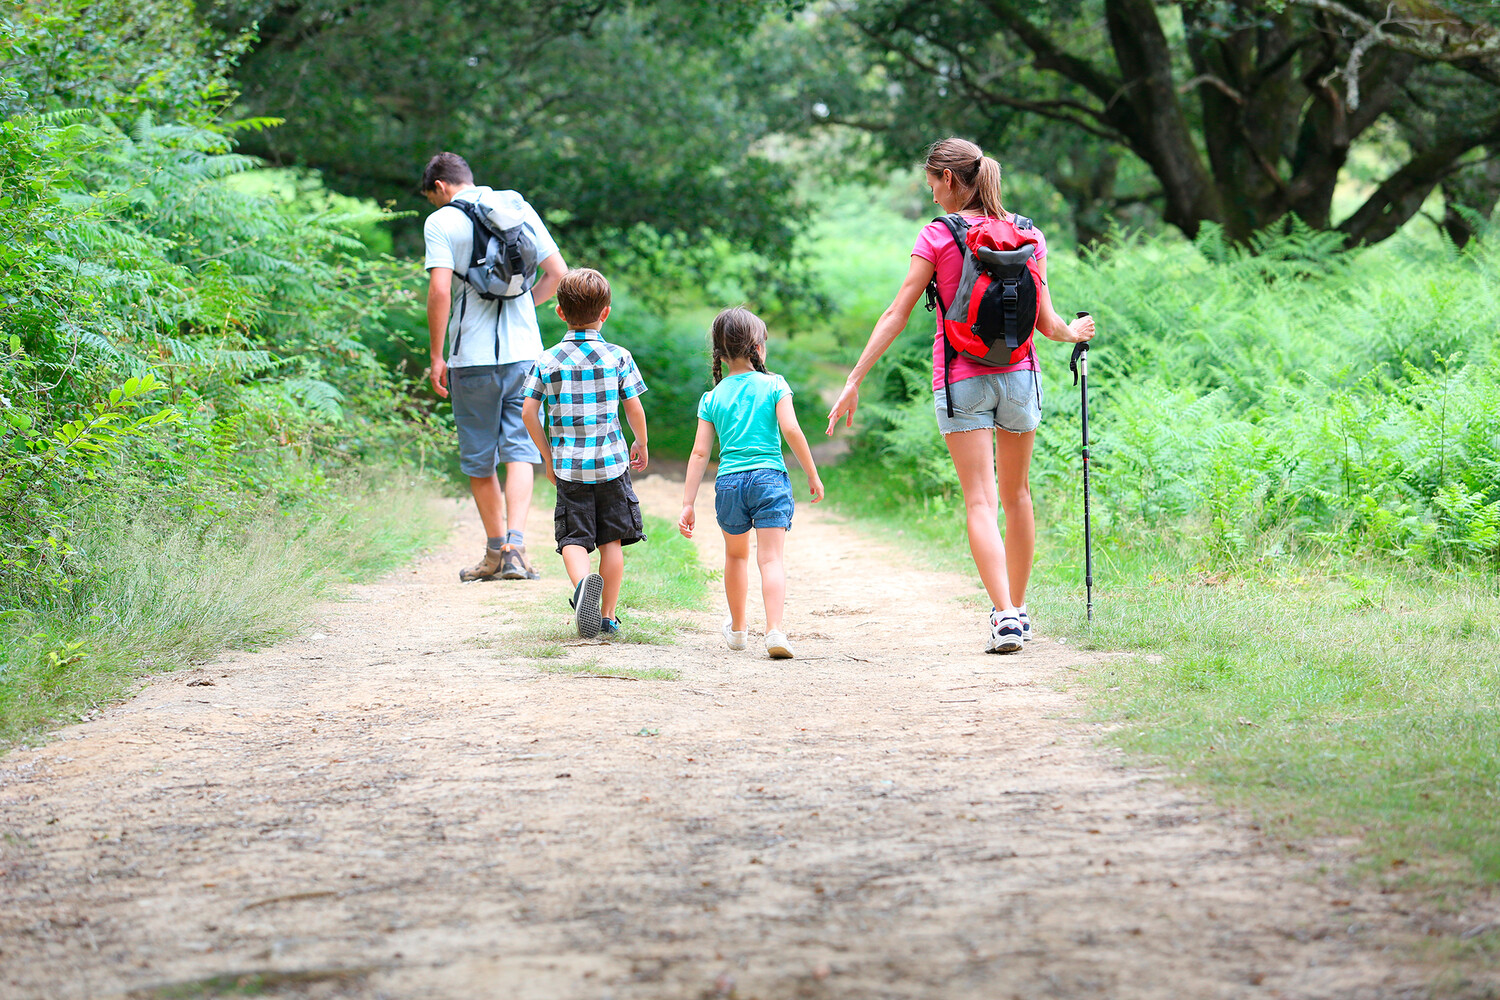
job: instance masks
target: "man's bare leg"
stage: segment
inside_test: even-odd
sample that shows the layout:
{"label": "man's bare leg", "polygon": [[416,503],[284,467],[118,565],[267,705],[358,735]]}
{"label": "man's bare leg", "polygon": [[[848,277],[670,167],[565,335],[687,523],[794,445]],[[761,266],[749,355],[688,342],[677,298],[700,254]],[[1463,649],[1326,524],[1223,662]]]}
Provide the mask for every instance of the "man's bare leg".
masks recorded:
{"label": "man's bare leg", "polygon": [[[489,534],[504,534],[511,530],[524,532],[532,497],[534,480],[534,466],[527,462],[512,462],[506,464],[506,477],[504,485],[504,496],[505,508],[501,525],[506,530]],[[487,532],[490,527],[486,521]]]}

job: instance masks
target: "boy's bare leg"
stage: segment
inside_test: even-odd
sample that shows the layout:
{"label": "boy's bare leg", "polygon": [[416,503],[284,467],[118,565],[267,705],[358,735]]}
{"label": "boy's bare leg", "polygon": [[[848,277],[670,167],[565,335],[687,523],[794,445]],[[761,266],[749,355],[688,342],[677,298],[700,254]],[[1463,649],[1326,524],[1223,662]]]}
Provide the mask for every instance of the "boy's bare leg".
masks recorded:
{"label": "boy's bare leg", "polygon": [[602,616],[614,620],[616,606],[622,583],[624,570],[623,547],[619,541],[600,544],[599,549],[600,555],[599,572],[604,582],[601,606]]}
{"label": "boy's bare leg", "polygon": [[746,609],[748,585],[749,532],[735,536],[724,531],[725,551],[724,583],[727,601],[731,617],[731,630],[736,631],[746,631]]}
{"label": "boy's bare leg", "polygon": [[[505,529],[524,531],[532,497],[534,477],[534,469],[530,462],[512,462],[506,464],[506,477],[504,485],[505,508],[503,525]],[[489,536],[504,535],[505,531],[496,532],[491,531]]]}
{"label": "boy's bare leg", "polygon": [[784,544],[786,532],[785,528],[757,528],[756,532],[757,538],[757,559],[762,581],[762,589],[767,621],[767,632],[781,630],[785,597]]}
{"label": "boy's bare leg", "polygon": [[570,580],[574,587],[591,572],[589,553],[582,545],[567,545],[562,548],[561,555]]}
{"label": "boy's bare leg", "polygon": [[504,501],[497,475],[493,473],[487,477],[470,477],[471,491],[482,520],[488,538],[504,537],[505,533],[505,522]]}

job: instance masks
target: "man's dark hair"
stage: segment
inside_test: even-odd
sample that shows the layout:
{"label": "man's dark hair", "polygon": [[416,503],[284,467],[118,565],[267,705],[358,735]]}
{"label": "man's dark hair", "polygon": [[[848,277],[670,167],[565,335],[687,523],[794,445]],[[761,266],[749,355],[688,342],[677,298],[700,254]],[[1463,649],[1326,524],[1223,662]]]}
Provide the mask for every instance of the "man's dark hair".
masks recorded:
{"label": "man's dark hair", "polygon": [[470,166],[464,158],[454,153],[445,151],[437,154],[431,158],[424,169],[421,186],[423,192],[435,191],[438,180],[451,184],[472,184],[474,179]]}

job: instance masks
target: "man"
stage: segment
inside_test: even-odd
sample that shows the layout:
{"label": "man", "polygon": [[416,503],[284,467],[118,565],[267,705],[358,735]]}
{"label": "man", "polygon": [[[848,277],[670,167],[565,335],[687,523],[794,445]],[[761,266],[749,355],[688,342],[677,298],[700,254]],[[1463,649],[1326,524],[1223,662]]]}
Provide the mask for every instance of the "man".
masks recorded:
{"label": "man", "polygon": [[[535,579],[539,576],[526,558],[524,528],[532,497],[533,467],[541,458],[522,421],[523,382],[543,349],[535,306],[549,300],[567,267],[554,241],[531,205],[520,202],[525,224],[535,246],[536,282],[529,292],[512,299],[483,299],[465,277],[474,259],[475,223],[457,201],[477,203],[493,189],[475,185],[471,169],[463,158],[448,151],[433,156],[423,172],[422,192],[437,209],[425,221],[424,232],[429,283],[427,306],[433,388],[441,398],[451,397],[458,432],[461,469],[467,477],[487,535],[487,544],[481,562],[460,571],[460,580]],[[503,495],[496,469],[503,463],[506,471]]]}

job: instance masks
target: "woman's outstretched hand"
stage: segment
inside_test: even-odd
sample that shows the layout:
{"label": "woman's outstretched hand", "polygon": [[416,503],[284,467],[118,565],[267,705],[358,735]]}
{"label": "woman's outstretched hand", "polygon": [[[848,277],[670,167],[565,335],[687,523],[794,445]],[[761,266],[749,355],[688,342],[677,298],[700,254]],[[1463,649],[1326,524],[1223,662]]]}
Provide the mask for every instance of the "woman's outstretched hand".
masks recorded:
{"label": "woman's outstretched hand", "polygon": [[829,414],[829,423],[825,433],[831,437],[835,427],[842,417],[846,428],[852,427],[852,419],[858,405],[859,397],[858,384],[847,381],[845,386]]}

